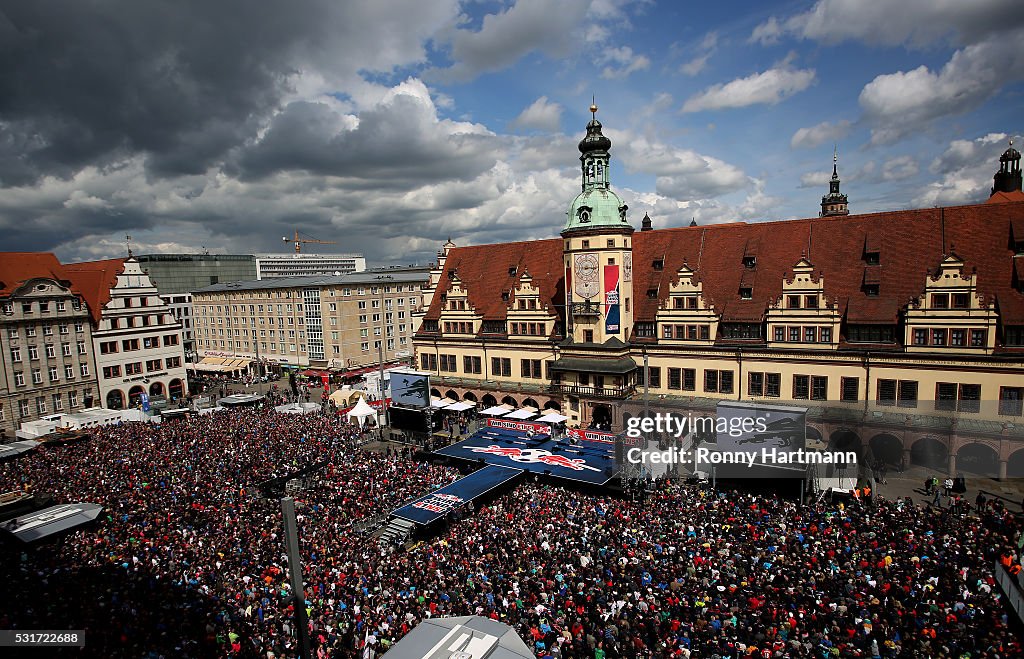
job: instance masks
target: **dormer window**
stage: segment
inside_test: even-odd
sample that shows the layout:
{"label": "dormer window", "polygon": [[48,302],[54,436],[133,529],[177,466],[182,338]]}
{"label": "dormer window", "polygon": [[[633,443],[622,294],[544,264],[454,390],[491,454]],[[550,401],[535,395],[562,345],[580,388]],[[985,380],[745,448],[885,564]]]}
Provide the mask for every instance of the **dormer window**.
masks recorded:
{"label": "dormer window", "polygon": [[750,269],[754,269],[756,266],[756,256],[750,255],[743,257],[743,264],[745,268]]}
{"label": "dormer window", "polygon": [[949,309],[949,294],[932,294],[932,308],[937,309]]}
{"label": "dormer window", "polygon": [[864,284],[864,293],[869,297],[879,297],[879,284]]}
{"label": "dormer window", "polygon": [[655,259],[652,263],[652,268],[656,271],[662,271],[664,268],[664,259],[658,258],[660,259]]}
{"label": "dormer window", "polygon": [[510,293],[507,291],[503,291],[502,294],[502,300],[507,302],[510,298]]}
{"label": "dormer window", "polygon": [[804,304],[805,308],[812,309],[818,308],[818,299],[817,295],[807,295],[804,299]]}
{"label": "dormer window", "polygon": [[797,309],[801,308],[801,297],[798,295],[789,295],[787,301],[787,307],[791,309]]}
{"label": "dormer window", "polygon": [[517,266],[513,265],[508,268],[508,275],[511,276],[515,276],[517,272]]}
{"label": "dormer window", "polygon": [[969,295],[966,293],[954,293],[951,297],[953,309],[965,309],[969,308]]}
{"label": "dormer window", "polygon": [[868,265],[878,265],[880,262],[880,256],[879,252],[866,252],[864,256],[865,263]]}
{"label": "dormer window", "polygon": [[647,290],[647,297],[650,299],[656,299],[658,293],[656,288],[652,288]]}
{"label": "dormer window", "polygon": [[739,290],[739,295],[741,299],[746,300],[752,300],[752,287],[741,287]]}

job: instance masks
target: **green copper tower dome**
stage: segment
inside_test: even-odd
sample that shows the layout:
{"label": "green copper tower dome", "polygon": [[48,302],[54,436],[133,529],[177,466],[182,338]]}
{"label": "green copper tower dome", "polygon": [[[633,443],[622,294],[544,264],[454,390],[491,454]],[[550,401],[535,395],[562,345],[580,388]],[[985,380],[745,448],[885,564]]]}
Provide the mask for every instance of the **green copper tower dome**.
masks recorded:
{"label": "green copper tower dome", "polygon": [[626,220],[627,207],[609,187],[609,167],[611,140],[602,134],[602,125],[596,118],[597,105],[592,105],[590,109],[593,119],[587,124],[587,135],[579,142],[580,158],[582,169],[582,191],[573,201],[568,211],[567,222],[561,235],[588,230],[612,228],[633,230]]}

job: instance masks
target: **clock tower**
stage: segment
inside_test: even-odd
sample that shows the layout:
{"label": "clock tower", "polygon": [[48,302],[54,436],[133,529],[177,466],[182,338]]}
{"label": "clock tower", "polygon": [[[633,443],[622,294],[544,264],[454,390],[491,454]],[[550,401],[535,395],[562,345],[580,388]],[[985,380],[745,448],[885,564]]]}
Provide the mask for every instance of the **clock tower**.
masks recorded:
{"label": "clock tower", "polygon": [[633,325],[632,227],[627,220],[627,207],[609,187],[609,167],[611,140],[602,134],[602,125],[596,118],[597,105],[591,105],[592,119],[587,126],[587,135],[579,142],[582,182],[582,190],[569,207],[566,227],[562,230],[564,267],[566,274],[566,292],[568,335],[575,344],[621,344],[627,341]]}

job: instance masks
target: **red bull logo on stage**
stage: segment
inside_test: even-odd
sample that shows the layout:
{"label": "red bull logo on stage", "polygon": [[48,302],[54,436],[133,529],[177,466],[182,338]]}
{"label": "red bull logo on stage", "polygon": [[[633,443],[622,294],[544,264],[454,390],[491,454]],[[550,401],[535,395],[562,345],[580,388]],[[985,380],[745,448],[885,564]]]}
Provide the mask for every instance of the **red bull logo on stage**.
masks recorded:
{"label": "red bull logo on stage", "polygon": [[585,459],[574,459],[561,455],[553,454],[549,451],[542,449],[526,449],[503,447],[492,445],[486,447],[465,447],[474,453],[480,453],[506,457],[514,462],[525,463],[540,463],[554,467],[562,467],[576,471],[588,470],[593,471],[600,471],[600,469],[586,464]]}

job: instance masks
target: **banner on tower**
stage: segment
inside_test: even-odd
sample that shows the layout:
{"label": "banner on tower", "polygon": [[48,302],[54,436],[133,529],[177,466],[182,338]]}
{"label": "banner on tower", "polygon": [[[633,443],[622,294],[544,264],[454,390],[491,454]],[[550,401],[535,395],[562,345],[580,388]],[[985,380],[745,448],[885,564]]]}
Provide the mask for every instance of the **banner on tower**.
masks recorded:
{"label": "banner on tower", "polygon": [[619,267],[616,265],[605,265],[604,270],[605,302],[606,308],[606,325],[605,330],[606,334],[617,334],[620,330],[620,310],[619,287]]}

